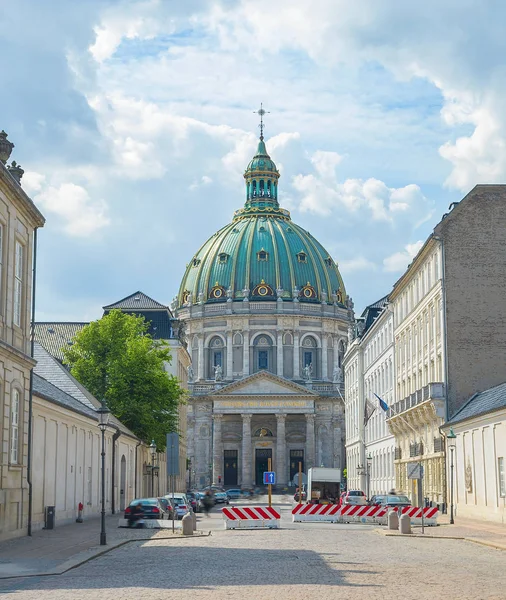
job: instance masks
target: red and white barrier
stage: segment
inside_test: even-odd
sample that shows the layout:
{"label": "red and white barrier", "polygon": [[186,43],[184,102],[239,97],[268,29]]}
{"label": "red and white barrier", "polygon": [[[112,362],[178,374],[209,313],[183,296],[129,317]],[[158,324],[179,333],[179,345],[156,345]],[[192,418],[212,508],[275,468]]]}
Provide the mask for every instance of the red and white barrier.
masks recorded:
{"label": "red and white barrier", "polygon": [[339,518],[339,506],[331,504],[297,504],[292,510],[292,522],[314,522],[318,521],[331,522],[338,522]]}
{"label": "red and white barrier", "polygon": [[[439,511],[437,507],[416,507],[408,506],[410,507],[402,507],[402,511],[401,514],[408,514],[410,517],[411,525],[422,525],[422,509],[423,511],[423,520],[425,526],[437,526],[437,519],[439,515]],[[398,507],[387,507],[385,514],[377,521],[381,524],[386,524],[388,512],[391,510],[398,512]]]}
{"label": "red and white barrier", "polygon": [[243,506],[239,507],[224,507],[222,511],[226,529],[274,528],[279,528],[280,524],[280,513],[271,507],[249,507]]}
{"label": "red and white barrier", "polygon": [[345,505],[340,507],[340,522],[349,522],[376,523],[385,516],[386,519],[387,510],[385,507],[375,506],[349,505]]}

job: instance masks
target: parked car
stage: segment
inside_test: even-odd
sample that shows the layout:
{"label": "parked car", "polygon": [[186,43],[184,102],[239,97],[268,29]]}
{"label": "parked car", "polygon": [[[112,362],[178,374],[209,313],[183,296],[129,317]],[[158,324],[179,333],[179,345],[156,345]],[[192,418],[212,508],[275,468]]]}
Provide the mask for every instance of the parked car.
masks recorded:
{"label": "parked car", "polygon": [[190,505],[188,499],[185,494],[181,493],[176,493],[174,494],[169,494],[164,497],[170,500],[174,499],[173,500],[174,504],[176,513],[176,519],[182,519],[184,515],[188,512]]}
{"label": "parked car", "polygon": [[216,504],[221,503],[229,504],[229,498],[226,492],[224,491],[216,491],[214,495],[215,501]]}
{"label": "parked car", "polygon": [[360,490],[348,490],[343,498],[341,503],[344,505],[367,505],[367,500],[366,496],[364,492]]}
{"label": "parked car", "polygon": [[226,492],[229,499],[230,500],[240,499],[242,496],[242,491],[239,489],[230,489]]}
{"label": "parked car", "polygon": [[382,500],[388,496],[385,495],[373,495],[370,500],[368,504],[373,506],[376,505],[381,505]]}
{"label": "parked car", "polygon": [[407,496],[401,495],[386,495],[388,496],[383,496],[382,500],[378,504],[385,507],[404,507],[411,506],[411,501]]}
{"label": "parked car", "polygon": [[133,507],[141,505],[144,519],[168,519],[173,517],[170,512],[164,508],[164,504],[157,498],[143,498],[141,499],[135,499],[125,508],[124,517],[126,520],[131,516]]}
{"label": "parked car", "polygon": [[197,493],[195,492],[187,492],[186,495],[191,506],[193,511],[196,512],[200,512],[199,501],[198,503]]}
{"label": "parked car", "polygon": [[172,501],[167,498],[163,497],[158,499],[164,509],[164,511],[168,513],[170,517],[167,517],[171,519],[173,518],[173,514],[174,512],[174,517],[175,519],[175,514],[174,507],[171,502]]}

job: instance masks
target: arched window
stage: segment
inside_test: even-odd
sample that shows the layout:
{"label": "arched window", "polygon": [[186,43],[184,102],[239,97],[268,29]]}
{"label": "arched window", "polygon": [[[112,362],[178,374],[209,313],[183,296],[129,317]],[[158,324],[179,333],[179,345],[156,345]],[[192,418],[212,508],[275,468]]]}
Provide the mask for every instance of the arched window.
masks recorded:
{"label": "arched window", "polygon": [[261,427],[263,428],[259,428],[254,432],[253,437],[273,437],[273,433],[270,429],[266,427]]}
{"label": "arched window", "polygon": [[272,344],[271,338],[267,335],[258,335],[253,342],[254,356],[254,373],[263,370],[274,372]]}
{"label": "arched window", "polygon": [[10,420],[10,464],[19,464],[19,422],[20,400],[20,393],[18,389],[14,388],[11,395]]}
{"label": "arched window", "polygon": [[217,336],[211,339],[209,343],[209,354],[208,377],[210,379],[214,379],[216,370],[216,367],[221,367],[222,371],[222,375],[225,375],[224,346],[222,339]]}
{"label": "arched window", "polygon": [[319,379],[319,365],[317,347],[318,345],[315,338],[309,335],[302,339],[301,348],[301,358],[302,368],[311,367],[311,377],[314,379]]}

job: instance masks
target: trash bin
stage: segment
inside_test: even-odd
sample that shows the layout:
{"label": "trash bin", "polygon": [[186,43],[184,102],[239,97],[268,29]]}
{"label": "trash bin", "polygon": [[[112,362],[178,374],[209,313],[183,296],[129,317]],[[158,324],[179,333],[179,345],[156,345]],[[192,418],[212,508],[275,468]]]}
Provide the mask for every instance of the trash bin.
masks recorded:
{"label": "trash bin", "polygon": [[45,524],[44,529],[54,529],[55,521],[55,506],[46,506],[45,509]]}

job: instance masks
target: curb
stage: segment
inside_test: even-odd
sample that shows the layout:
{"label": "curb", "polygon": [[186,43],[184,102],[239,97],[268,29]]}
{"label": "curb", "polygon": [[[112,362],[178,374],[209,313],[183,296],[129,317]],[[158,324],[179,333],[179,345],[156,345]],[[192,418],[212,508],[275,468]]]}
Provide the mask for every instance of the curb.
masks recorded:
{"label": "curb", "polygon": [[491,541],[468,537],[460,536],[448,536],[444,535],[438,536],[427,534],[416,534],[418,533],[404,534],[380,530],[375,530],[380,534],[387,537],[417,538],[434,539],[446,539],[461,540],[504,551],[506,551],[506,545]]}
{"label": "curb", "polygon": [[[196,537],[209,537],[212,533],[210,529],[207,533],[203,532],[196,535],[188,536],[172,536],[152,538],[139,538],[126,540],[122,540],[108,544],[106,548],[98,550],[91,555],[80,559],[70,559],[65,562],[59,567],[48,571],[14,575],[0,575],[0,580],[15,579],[31,577],[42,577],[60,575],[89,562],[112,551],[132,542],[157,541],[159,540],[190,539]],[[87,553],[85,549],[81,554]]]}

